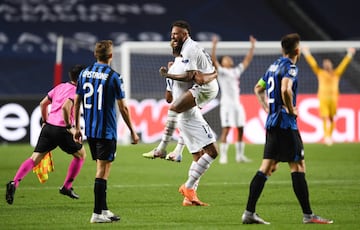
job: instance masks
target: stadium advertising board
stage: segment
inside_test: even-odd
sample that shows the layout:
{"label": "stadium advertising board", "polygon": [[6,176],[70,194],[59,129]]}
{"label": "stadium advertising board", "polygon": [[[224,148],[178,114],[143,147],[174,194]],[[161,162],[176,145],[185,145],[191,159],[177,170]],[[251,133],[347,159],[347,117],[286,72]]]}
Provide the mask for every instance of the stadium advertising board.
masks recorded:
{"label": "stadium advertising board", "polygon": [[[38,105],[39,99],[23,99],[11,100],[0,100],[0,143],[6,143],[27,142],[35,146],[41,128],[40,123],[41,116],[40,109]],[[163,130],[169,105],[164,100],[148,99],[140,101],[131,99],[128,103],[136,131],[140,134],[142,143],[152,143],[160,140]],[[339,105],[336,120],[336,126],[333,135],[334,142],[360,142],[360,104],[355,102],[360,101],[360,95],[350,94],[340,95]],[[298,109],[299,113],[298,122],[304,143],[313,143],[322,141],[322,121],[318,114],[318,101],[315,95],[303,94],[298,96]],[[241,99],[246,111],[245,141],[249,143],[263,143],[265,138],[264,125],[266,118],[266,114],[259,105],[255,96],[243,94]],[[207,107],[203,109],[204,116],[213,127],[216,133],[220,135],[220,130],[211,124],[219,123],[219,111],[218,102],[216,99]],[[119,116],[118,130],[119,141],[126,142],[127,129]],[[232,130],[228,138],[230,141],[234,141],[236,136],[236,130]],[[216,114],[212,116],[206,116],[211,113]]]}

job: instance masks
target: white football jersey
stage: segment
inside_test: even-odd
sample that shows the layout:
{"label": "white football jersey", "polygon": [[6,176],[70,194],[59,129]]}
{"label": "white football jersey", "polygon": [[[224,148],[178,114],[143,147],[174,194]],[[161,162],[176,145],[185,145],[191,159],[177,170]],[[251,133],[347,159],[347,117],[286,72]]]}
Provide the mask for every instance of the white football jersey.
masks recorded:
{"label": "white football jersey", "polygon": [[212,66],[211,58],[207,52],[196,42],[194,41],[189,37],[184,43],[182,47],[181,54],[183,58],[182,61],[186,64],[185,67],[185,71],[197,70],[203,73],[213,73],[215,69],[213,65]]}
{"label": "white football jersey", "polygon": [[221,97],[220,101],[221,105],[231,105],[238,104],[240,103],[239,99],[240,93],[240,77],[241,75],[244,71],[244,67],[242,63],[241,63],[235,67],[231,68],[224,68],[220,66],[218,67],[217,72],[218,70],[218,75],[217,79],[220,87]]}
{"label": "white football jersey", "polygon": [[[193,83],[192,81],[188,82],[173,80],[172,88],[172,92],[173,98],[174,101],[183,94],[190,88],[192,87]],[[174,63],[171,66],[168,71],[168,73],[173,74],[181,74],[185,73],[185,63],[182,62],[182,57],[175,57]]]}

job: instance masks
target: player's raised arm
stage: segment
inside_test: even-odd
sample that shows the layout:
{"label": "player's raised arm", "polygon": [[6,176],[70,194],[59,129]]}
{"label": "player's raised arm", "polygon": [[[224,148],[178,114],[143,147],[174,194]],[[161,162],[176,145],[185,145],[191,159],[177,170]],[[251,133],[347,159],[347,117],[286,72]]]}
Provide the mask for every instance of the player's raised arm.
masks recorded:
{"label": "player's raised arm", "polygon": [[250,35],[249,39],[251,46],[247,54],[242,62],[243,65],[245,69],[248,67],[252,60],[254,55],[255,46],[256,40],[256,38],[251,35]]}
{"label": "player's raised arm", "polygon": [[216,53],[216,49],[218,41],[218,37],[217,36],[213,36],[212,41],[212,46],[211,59],[213,64],[216,69],[220,66],[220,64],[218,60],[217,59]]}

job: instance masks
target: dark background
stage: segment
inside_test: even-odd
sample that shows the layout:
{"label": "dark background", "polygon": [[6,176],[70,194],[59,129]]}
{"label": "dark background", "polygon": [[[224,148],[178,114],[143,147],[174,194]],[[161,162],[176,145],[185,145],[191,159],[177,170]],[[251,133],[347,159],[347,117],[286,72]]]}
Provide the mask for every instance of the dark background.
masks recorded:
{"label": "dark background", "polygon": [[[0,8],[0,97],[27,96],[43,96],[53,85],[53,77],[55,58],[56,36],[64,35],[63,81],[67,80],[66,73],[70,66],[78,63],[89,64],[94,61],[91,50],[96,40],[112,39],[117,46],[126,41],[169,41],[170,24],[175,20],[182,19],[186,20],[192,25],[192,37],[199,41],[209,41],[213,34],[218,35],[222,41],[247,41],[251,33],[260,41],[279,41],[282,35],[292,32],[298,32],[304,40],[312,41],[333,40],[360,40],[360,32],[358,28],[360,3],[356,0],[320,0],[316,1],[306,0],[263,0],[241,1],[218,0],[196,1],[191,0],[175,1],[144,0],[140,1],[88,0],[1,0]],[[312,87],[311,90],[301,89],[304,93],[313,92]]]}

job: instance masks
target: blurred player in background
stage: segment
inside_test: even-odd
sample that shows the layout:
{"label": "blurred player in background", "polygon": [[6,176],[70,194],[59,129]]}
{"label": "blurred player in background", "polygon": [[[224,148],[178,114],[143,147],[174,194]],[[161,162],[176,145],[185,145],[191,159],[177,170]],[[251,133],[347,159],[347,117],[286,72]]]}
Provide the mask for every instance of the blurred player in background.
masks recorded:
{"label": "blurred player in background", "polygon": [[[70,69],[69,74],[70,81],[65,83],[61,83],[48,92],[47,96],[44,97],[40,103],[40,107],[43,125],[38,140],[37,144],[31,157],[24,161],[20,166],[14,178],[6,186],[6,200],[8,204],[12,204],[14,199],[15,190],[19,186],[19,182],[41,161],[46,154],[58,146],[65,152],[72,155],[74,157],[69,166],[68,172],[63,186],[59,190],[60,193],[75,199],[79,199],[79,195],[73,191],[72,184],[81,169],[85,159],[86,153],[82,144],[76,143],[73,139],[74,128],[73,130],[74,119],[73,108],[75,92],[79,74],[85,66],[79,65],[75,65]],[[51,108],[48,112],[48,107],[51,103]]]}
{"label": "blurred player in background", "polygon": [[245,121],[245,111],[239,99],[240,93],[240,75],[246,70],[253,58],[256,40],[253,36],[250,36],[250,42],[251,46],[248,52],[242,62],[235,66],[232,57],[228,56],[223,56],[218,60],[216,56],[216,47],[219,39],[214,35],[212,42],[212,52],[211,56],[213,64],[217,70],[218,74],[217,79],[219,83],[221,95],[220,104],[220,114],[222,131],[220,138],[220,151],[219,164],[225,164],[229,161],[227,155],[229,144],[227,141],[227,137],[231,127],[236,127],[238,132],[237,140],[235,144],[235,149],[236,153],[235,158],[236,162],[250,162],[251,160],[246,157],[244,153],[245,151],[245,144],[243,141],[243,136]]}
{"label": "blurred player in background", "polygon": [[348,48],[347,53],[338,66],[334,70],[333,65],[331,60],[327,58],[322,60],[322,68],[319,67],[314,57],[312,56],[308,47],[303,47],[302,50],[306,60],[314,73],[317,77],[318,81],[318,89],[319,109],[320,115],[323,121],[324,139],[325,144],[332,145],[333,141],[332,139],[332,135],[335,125],[334,117],[336,113],[338,103],[339,91],[339,85],[340,79],[347,67],[351,61],[356,51],[354,48]]}
{"label": "blurred player in background", "polygon": [[263,190],[265,183],[276,167],[279,162],[287,162],[290,168],[292,181],[293,190],[300,204],[303,214],[303,223],[331,224],[334,221],[325,219],[313,214],[310,205],[308,188],[305,176],[305,165],[303,143],[298,128],[296,119],[298,114],[296,104],[298,80],[298,69],[296,64],[300,57],[300,36],[297,34],[288,34],[281,39],[281,43],[283,56],[276,60],[268,69],[264,75],[255,86],[254,91],[262,107],[268,114],[265,126],[266,130],[266,140],[262,164],[250,183],[248,199],[246,209],[241,217],[244,224],[270,224],[258,216],[255,211],[257,202]]}
{"label": "blurred player in background", "polygon": [[97,61],[92,65],[83,70],[80,74],[76,91],[75,102],[75,129],[74,140],[81,142],[82,135],[80,129],[80,107],[81,101],[83,105],[85,124],[85,131],[93,160],[96,160],[96,176],[94,186],[94,206],[93,213],[90,220],[91,223],[108,223],[112,221],[119,221],[120,217],[111,212],[108,208],[107,203],[107,181],[110,174],[111,163],[115,160],[117,143],[117,124],[115,103],[116,103],[124,121],[130,130],[132,144],[135,144],[140,140],[134,129],[131,120],[129,112],[125,99],[125,95],[122,76],[112,69],[110,65],[112,58],[113,44],[111,40],[104,40],[96,43],[94,53],[94,55]]}

